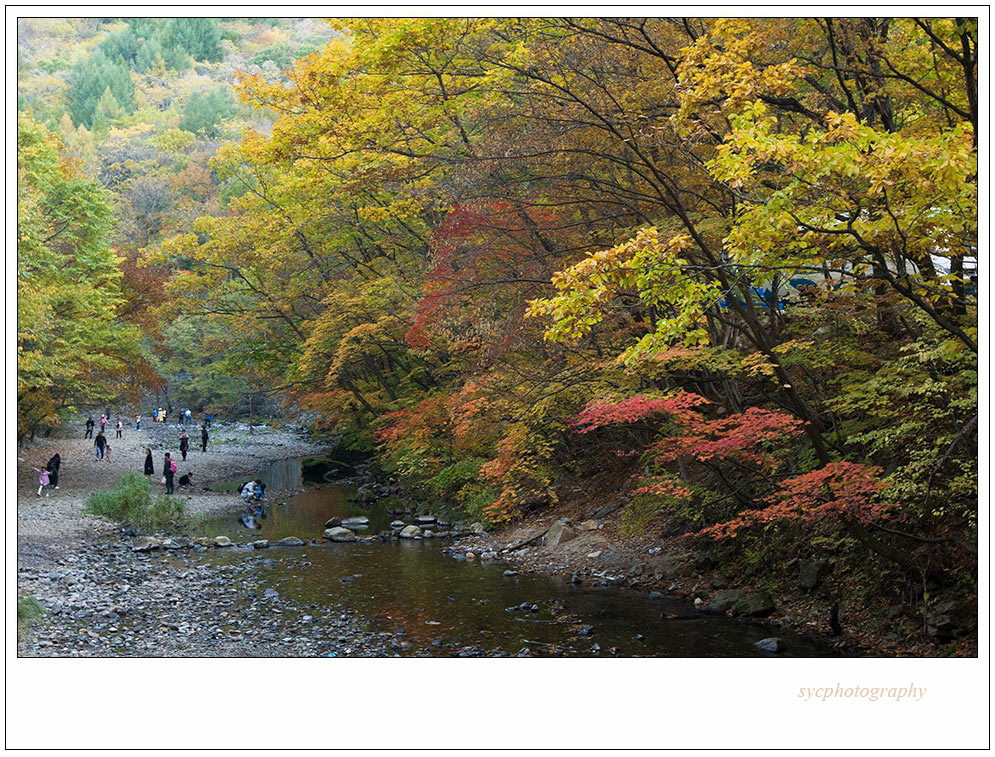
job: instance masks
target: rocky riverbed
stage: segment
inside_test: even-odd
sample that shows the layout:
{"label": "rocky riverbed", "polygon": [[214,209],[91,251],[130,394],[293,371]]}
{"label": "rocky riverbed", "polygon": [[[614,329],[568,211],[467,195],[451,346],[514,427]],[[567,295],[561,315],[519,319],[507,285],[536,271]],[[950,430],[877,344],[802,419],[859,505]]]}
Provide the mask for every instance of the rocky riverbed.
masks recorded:
{"label": "rocky riverbed", "polygon": [[[254,578],[259,558],[249,558],[237,564],[212,566],[201,562],[197,551],[169,557],[133,551],[126,540],[98,543],[65,553],[44,568],[25,567],[18,570],[19,591],[33,596],[49,611],[45,623],[19,641],[19,654],[26,656],[96,657],[140,656],[205,657],[391,656],[391,634],[384,638],[368,628],[354,613],[340,608],[302,605],[272,589],[262,589]],[[310,564],[306,553],[298,550],[295,558],[296,568],[304,574]]]}
{"label": "rocky riverbed", "polygon": [[[195,552],[168,560],[132,550],[130,535],[122,535],[114,523],[82,513],[89,494],[111,488],[121,474],[142,470],[146,445],[154,450],[156,495],[164,490],[158,482],[164,452],[169,451],[178,459],[179,425],[145,423],[141,431],[126,427],[120,440],[108,433],[114,449],[110,460],[95,460],[91,441],[69,430],[18,452],[17,473],[18,596],[34,596],[47,612],[43,621],[22,633],[17,647],[20,655],[73,656],[289,656],[331,653],[382,654],[386,652],[349,612],[320,619],[278,597],[262,596],[254,585],[251,560],[240,567],[200,565]],[[198,429],[187,429],[197,443],[179,465],[179,473],[193,472],[195,486],[175,491],[194,517],[238,508],[236,496],[207,489],[212,483],[255,472],[266,461],[288,456],[319,454],[323,449],[296,430],[234,424],[214,424],[207,452],[200,452]],[[37,497],[37,478],[31,466],[42,467],[56,451],[62,456],[59,489]]]}

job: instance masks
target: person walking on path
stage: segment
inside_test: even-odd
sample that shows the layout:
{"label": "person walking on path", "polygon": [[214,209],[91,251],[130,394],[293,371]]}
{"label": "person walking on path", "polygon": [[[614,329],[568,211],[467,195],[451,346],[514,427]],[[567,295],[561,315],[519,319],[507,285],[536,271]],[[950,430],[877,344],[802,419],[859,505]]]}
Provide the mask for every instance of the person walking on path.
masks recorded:
{"label": "person walking on path", "polygon": [[164,458],[163,469],[166,482],[166,494],[173,494],[174,484],[174,476],[176,469],[176,463],[170,458],[170,453],[166,452]]}
{"label": "person walking on path", "polygon": [[106,415],[101,415],[100,420],[99,418],[100,433],[103,433],[108,422]]}
{"label": "person walking on path", "polygon": [[141,428],[141,416],[140,414],[136,414],[135,419],[136,426],[136,430],[140,430]]}
{"label": "person walking on path", "polygon": [[119,417],[116,424],[116,438],[122,438],[123,423]]}
{"label": "person walking on path", "polygon": [[154,466],[152,452],[150,448],[146,447],[145,449],[146,455],[144,463],[144,475],[149,476],[154,475]]}
{"label": "person walking on path", "polygon": [[204,424],[207,429],[211,428],[212,421],[212,417],[210,413],[205,413],[205,419]]}
{"label": "person walking on path", "polygon": [[50,483],[53,489],[59,489],[58,481],[59,479],[59,471],[61,464],[61,457],[59,453],[55,453],[50,459],[46,465],[46,469],[50,475]]}
{"label": "person walking on path", "polygon": [[94,446],[96,450],[96,460],[102,459],[104,455],[104,451],[106,444],[106,439],[104,436],[103,431],[99,431],[94,440]]}
{"label": "person walking on path", "polygon": [[201,432],[202,452],[206,452],[209,436],[206,425],[202,425]]}
{"label": "person walking on path", "polygon": [[85,426],[86,430],[85,432],[84,439],[90,438],[91,440],[93,437],[93,431],[95,423],[92,417],[88,417]]}
{"label": "person walking on path", "polygon": [[43,490],[45,491],[45,496],[49,497],[50,475],[48,470],[35,467],[32,469],[38,473],[39,487],[37,494],[40,497]]}
{"label": "person walking on path", "polygon": [[104,453],[104,457],[109,463],[111,460],[111,455],[112,449],[108,439],[105,445]]}
{"label": "person walking on path", "polygon": [[182,430],[179,439],[179,447],[183,461],[186,461],[187,452],[189,448],[189,439],[187,434],[185,430]]}

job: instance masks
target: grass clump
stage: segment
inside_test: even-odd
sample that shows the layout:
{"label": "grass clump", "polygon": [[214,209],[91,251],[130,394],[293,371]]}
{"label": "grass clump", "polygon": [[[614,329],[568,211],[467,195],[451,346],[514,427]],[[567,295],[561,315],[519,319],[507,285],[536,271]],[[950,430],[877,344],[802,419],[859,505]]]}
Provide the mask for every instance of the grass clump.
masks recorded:
{"label": "grass clump", "polygon": [[21,636],[29,627],[42,621],[47,614],[46,610],[33,596],[27,595],[18,597],[17,606],[17,628],[18,636]]}
{"label": "grass clump", "polygon": [[129,473],[119,478],[112,490],[91,495],[86,502],[84,512],[135,526],[144,529],[161,529],[166,527],[179,525],[186,520],[186,510],[183,500],[166,495],[160,495],[153,499],[151,483],[142,475],[135,473]]}

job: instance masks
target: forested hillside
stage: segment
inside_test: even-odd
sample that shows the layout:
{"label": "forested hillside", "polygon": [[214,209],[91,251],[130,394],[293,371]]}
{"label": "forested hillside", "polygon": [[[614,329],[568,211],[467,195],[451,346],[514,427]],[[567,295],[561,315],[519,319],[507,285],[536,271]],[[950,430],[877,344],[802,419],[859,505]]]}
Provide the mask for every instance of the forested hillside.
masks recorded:
{"label": "forested hillside", "polygon": [[[22,354],[46,353],[68,376],[65,393],[23,367],[24,430],[94,381],[109,392],[126,362],[153,377],[184,375],[182,401],[198,406],[267,393],[314,414],[316,429],[339,433],[421,496],[454,502],[470,516],[498,525],[600,486],[624,498],[627,529],[670,537],[762,576],[800,554],[829,558],[849,593],[872,596],[949,590],[973,607],[977,575],[978,38],[973,19],[366,19],[342,21],[28,21],[22,29],[19,144],[42,146],[20,157],[24,210],[19,265],[47,256],[61,216],[92,195],[81,223],[101,240],[69,293],[33,286],[25,269],[25,319],[59,318],[56,296],[104,311],[117,330],[100,371],[58,355],[100,352],[87,315],[78,338],[29,329]],[[87,183],[71,209],[60,203],[72,182]],[[100,280],[102,301],[80,295],[79,285]],[[138,328],[146,345],[135,359]]]}
{"label": "forested hillside", "polygon": [[[211,403],[236,407],[262,392],[226,369],[221,358],[199,351],[206,339],[205,325],[186,318],[164,320],[149,308],[163,301],[167,267],[139,267],[141,251],[190,228],[199,215],[224,212],[231,194],[209,163],[224,140],[237,140],[246,128],[267,132],[275,114],[239,104],[232,88],[239,72],[251,72],[279,81],[294,58],[325,46],[336,33],[322,21],[266,19],[21,19],[18,24],[19,320],[18,436],[31,435],[66,417],[78,402],[106,402],[124,396],[134,405],[143,390],[167,388],[163,377],[192,376],[193,382],[173,382],[171,401],[177,404]],[[55,265],[52,259],[84,244],[96,247],[86,261],[75,261],[71,270]]]}

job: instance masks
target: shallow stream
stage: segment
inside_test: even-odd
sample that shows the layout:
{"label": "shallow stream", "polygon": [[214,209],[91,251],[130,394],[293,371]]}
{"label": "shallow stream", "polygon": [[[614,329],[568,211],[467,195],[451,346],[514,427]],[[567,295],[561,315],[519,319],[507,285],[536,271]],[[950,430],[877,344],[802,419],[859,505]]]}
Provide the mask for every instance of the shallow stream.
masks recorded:
{"label": "shallow stream", "polygon": [[[200,554],[200,561],[217,564],[250,561],[261,587],[293,600],[318,620],[346,608],[371,621],[376,630],[404,633],[395,649],[401,654],[451,655],[470,646],[514,655],[526,647],[535,655],[714,657],[766,656],[752,645],[773,632],[757,624],[698,613],[690,603],[676,599],[651,600],[646,592],[614,587],[579,586],[555,577],[530,575],[503,576],[509,563],[460,560],[445,552],[452,543],[448,538],[411,541],[310,544],[300,547],[213,549]],[[321,483],[288,498],[273,497],[260,529],[251,531],[239,524],[237,512],[202,520],[197,535],[226,535],[239,542],[297,536],[306,542],[321,535],[327,518],[365,515],[371,522],[359,535],[375,535],[395,519],[382,501],[367,506],[352,500],[355,488]],[[258,473],[270,492],[303,486],[301,461],[292,459],[272,464]],[[784,631],[776,633],[786,647],[780,656],[829,656],[835,653],[826,644]]]}

